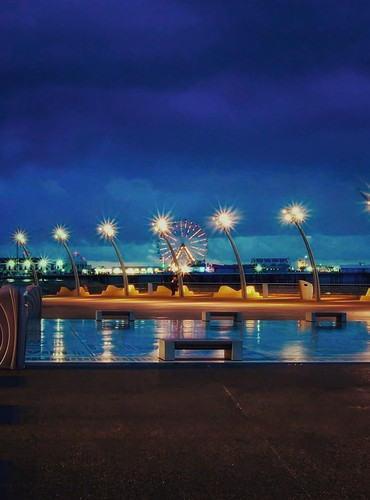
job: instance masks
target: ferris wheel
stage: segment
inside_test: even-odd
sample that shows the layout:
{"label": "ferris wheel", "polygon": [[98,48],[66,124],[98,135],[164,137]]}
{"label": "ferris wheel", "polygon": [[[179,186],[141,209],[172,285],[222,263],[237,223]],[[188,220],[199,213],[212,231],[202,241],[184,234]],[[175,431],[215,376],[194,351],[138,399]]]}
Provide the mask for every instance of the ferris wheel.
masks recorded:
{"label": "ferris wheel", "polygon": [[[207,237],[203,229],[198,224],[191,221],[181,219],[172,224],[171,228],[167,235],[180,266],[188,266],[194,264],[198,261],[204,261],[207,253],[208,245]],[[173,259],[172,255],[167,243],[163,237],[159,236],[157,244],[158,251],[161,259],[169,265],[172,263]]]}

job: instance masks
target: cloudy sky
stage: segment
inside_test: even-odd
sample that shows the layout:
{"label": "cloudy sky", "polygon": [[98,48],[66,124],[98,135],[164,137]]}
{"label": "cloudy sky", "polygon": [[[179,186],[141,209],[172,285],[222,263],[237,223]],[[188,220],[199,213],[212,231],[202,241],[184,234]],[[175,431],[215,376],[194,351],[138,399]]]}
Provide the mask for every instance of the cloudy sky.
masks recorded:
{"label": "cloudy sky", "polygon": [[294,260],[306,253],[296,228],[280,226],[277,215],[282,206],[294,202],[304,202],[311,214],[304,226],[318,262],[352,263],[369,262],[369,216],[357,189],[370,190],[370,3],[366,0],[286,0],[62,0],[3,0],[1,17],[0,86],[0,205],[1,213],[0,256],[16,255],[12,235],[18,227],[27,231],[31,254],[57,257],[64,252],[50,236],[54,225],[63,224],[70,228],[70,250],[77,250],[90,261],[116,260],[111,246],[98,238],[95,227],[102,218],[114,218],[120,227],[119,244],[126,263],[158,263],[158,258],[149,221],[156,212],[171,212],[174,219],[193,219],[205,229],[209,240],[208,260],[212,262],[234,262],[228,239],[212,231],[208,219],[217,207],[237,207],[242,216],[234,235],[244,263],[255,257],[288,257]]}

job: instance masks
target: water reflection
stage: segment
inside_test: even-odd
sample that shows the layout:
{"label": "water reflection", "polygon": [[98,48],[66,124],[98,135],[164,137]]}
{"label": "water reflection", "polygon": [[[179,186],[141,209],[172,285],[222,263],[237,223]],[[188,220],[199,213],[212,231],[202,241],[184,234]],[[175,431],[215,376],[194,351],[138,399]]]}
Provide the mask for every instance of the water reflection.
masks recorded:
{"label": "water reflection", "polygon": [[307,357],[308,358],[303,345],[301,343],[295,342],[297,343],[292,343],[289,345],[283,348],[281,352],[282,359],[285,361],[298,362],[303,362],[308,361]]}
{"label": "water reflection", "polygon": [[61,362],[65,361],[65,347],[63,333],[59,332],[55,332],[53,339],[53,345],[52,360],[57,362]]}
{"label": "water reflection", "polygon": [[[93,320],[44,320],[29,323],[27,337],[26,356],[28,361],[52,361],[57,362],[85,360],[104,362],[127,361],[158,361],[158,338],[179,339],[232,338],[243,340],[243,357],[244,361],[305,362],[332,361],[370,361],[370,321],[347,322],[340,325],[324,324],[319,325],[301,320],[289,321],[248,320],[236,324],[226,321],[213,321],[209,323],[189,319],[183,320],[160,319],[156,320],[138,320],[131,322],[112,320],[97,323]],[[209,352],[209,358],[215,353]]]}
{"label": "water reflection", "polygon": [[158,320],[154,326],[155,328],[155,332],[158,337],[171,339],[176,338],[182,339],[191,338],[202,338],[205,336],[205,332],[195,326],[196,324],[195,320],[188,319],[184,320],[167,320],[161,319],[163,320]]}
{"label": "water reflection", "polygon": [[102,352],[100,356],[99,357],[102,361],[109,362],[113,360],[113,348],[114,348],[112,331],[107,329],[106,330],[103,326],[102,330],[101,335],[102,333],[101,340]]}

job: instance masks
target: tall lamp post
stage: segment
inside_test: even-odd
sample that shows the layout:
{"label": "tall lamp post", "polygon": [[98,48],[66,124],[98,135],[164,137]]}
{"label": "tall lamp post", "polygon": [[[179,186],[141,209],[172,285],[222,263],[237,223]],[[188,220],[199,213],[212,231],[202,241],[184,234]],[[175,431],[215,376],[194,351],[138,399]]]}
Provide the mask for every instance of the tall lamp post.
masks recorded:
{"label": "tall lamp post", "polygon": [[54,239],[61,243],[66,251],[70,260],[74,276],[75,284],[76,288],[77,296],[80,296],[80,283],[78,274],[74,259],[67,245],[68,237],[69,239],[69,234],[65,227],[60,225],[55,227],[53,231],[53,235]]}
{"label": "tall lamp post", "polygon": [[129,288],[127,275],[125,265],[120,252],[115,241],[116,235],[117,237],[118,230],[117,226],[114,221],[109,220],[105,220],[100,223],[97,227],[98,234],[103,238],[108,239],[111,243],[116,252],[120,265],[122,271],[124,287],[125,295],[129,297]]}
{"label": "tall lamp post", "polygon": [[22,247],[25,254],[28,259],[29,259],[33,277],[34,284],[38,286],[38,279],[36,270],[32,259],[29,251],[26,245],[27,245],[28,239],[27,235],[24,231],[20,230],[18,230],[14,233],[13,238],[17,245]]}
{"label": "tall lamp post", "polygon": [[231,229],[235,226],[238,217],[235,212],[230,209],[222,209],[214,213],[213,220],[217,228],[221,230],[226,234],[233,249],[237,262],[239,271],[241,288],[241,298],[245,300],[247,299],[246,282],[243,265],[241,261],[240,256],[235,243],[230,233]]}
{"label": "tall lamp post", "polygon": [[183,277],[182,273],[177,257],[168,237],[168,233],[170,232],[171,223],[170,219],[163,216],[160,216],[153,219],[152,224],[153,231],[163,237],[166,242],[168,246],[172,256],[173,262],[176,268],[176,273],[178,277],[179,293],[179,297],[184,297],[183,281]]}
{"label": "tall lamp post", "polygon": [[282,209],[280,213],[280,218],[283,223],[288,224],[294,224],[298,229],[300,233],[305,244],[310,261],[311,266],[313,275],[314,287],[314,292],[316,300],[320,302],[321,298],[318,272],[317,269],[313,254],[306,236],[301,226],[301,225],[306,219],[308,215],[307,211],[302,205],[296,204],[292,204],[294,205],[287,206]]}

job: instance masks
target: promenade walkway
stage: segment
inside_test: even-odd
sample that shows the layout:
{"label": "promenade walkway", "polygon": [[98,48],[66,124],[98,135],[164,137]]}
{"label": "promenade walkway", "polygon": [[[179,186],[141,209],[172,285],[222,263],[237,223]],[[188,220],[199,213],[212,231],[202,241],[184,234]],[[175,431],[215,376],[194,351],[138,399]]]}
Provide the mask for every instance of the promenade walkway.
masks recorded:
{"label": "promenade walkway", "polygon": [[157,298],[145,296],[122,298],[105,298],[98,295],[93,295],[89,297],[62,297],[48,296],[43,298],[43,318],[91,319],[95,317],[95,309],[114,309],[123,308],[133,310],[137,318],[164,318],[201,319],[201,311],[206,310],[217,310],[240,311],[245,319],[304,319],[306,311],[326,310],[331,311],[346,311],[349,320],[370,320],[370,301],[361,301],[353,297],[341,296],[325,296],[320,302],[306,301],[292,297],[273,296],[266,299],[251,299],[246,301],[225,299],[208,299],[201,296],[195,297],[188,297],[181,299],[177,297],[163,298]]}
{"label": "promenade walkway", "polygon": [[[55,499],[193,499],[288,498],[367,499],[370,495],[369,455],[370,363],[322,364],[195,364],[183,365],[134,365],[127,367],[62,368],[63,366],[0,372],[0,499]],[[157,315],[200,317],[200,309],[240,307],[245,318],[257,315],[261,319],[304,317],[304,309],[317,310],[317,304],[280,301],[226,304],[189,301],[127,301],[138,316]],[[44,317],[89,317],[98,303],[92,299],[65,299],[45,298],[43,309]],[[339,299],[323,305],[347,312],[351,319],[370,320],[369,305]],[[116,308],[117,304],[109,302],[109,307]]]}

